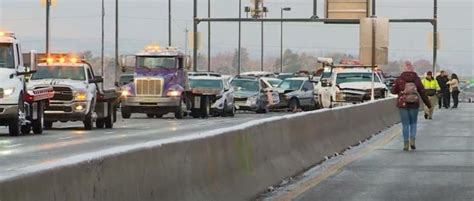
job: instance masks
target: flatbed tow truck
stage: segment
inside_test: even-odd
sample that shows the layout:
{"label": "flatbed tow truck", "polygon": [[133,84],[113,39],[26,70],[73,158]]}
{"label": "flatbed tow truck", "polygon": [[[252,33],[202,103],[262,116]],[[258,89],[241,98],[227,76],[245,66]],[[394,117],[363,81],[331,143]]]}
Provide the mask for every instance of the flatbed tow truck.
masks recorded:
{"label": "flatbed tow truck", "polygon": [[32,76],[27,88],[34,89],[48,87],[52,87],[54,91],[54,96],[51,100],[50,105],[45,108],[45,116],[44,127],[48,129],[52,128],[54,122],[82,121],[84,125],[85,130],[92,130],[95,122],[96,128],[113,128],[113,125],[116,121],[116,109],[119,95],[116,89],[104,89],[103,84],[104,80],[102,76],[96,76],[91,65],[87,62],[69,53],[53,53],[48,55],[44,54],[31,55],[29,60],[33,61],[33,68],[37,73]]}

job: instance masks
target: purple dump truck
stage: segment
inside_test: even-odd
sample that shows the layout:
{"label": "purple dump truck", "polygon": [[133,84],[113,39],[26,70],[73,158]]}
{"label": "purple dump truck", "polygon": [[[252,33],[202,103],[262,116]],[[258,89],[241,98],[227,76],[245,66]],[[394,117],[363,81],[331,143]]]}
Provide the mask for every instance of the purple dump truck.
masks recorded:
{"label": "purple dump truck", "polygon": [[189,58],[182,52],[174,48],[161,48],[157,46],[148,46],[146,50],[133,56],[134,66],[124,66],[125,61],[122,61],[122,72],[133,73],[134,77],[133,81],[123,86],[122,87],[121,107],[122,117],[126,119],[131,117],[131,113],[145,113],[149,118],[160,117],[168,113],[174,113],[175,118],[180,119],[186,116],[191,107],[191,103],[188,96],[189,88],[189,83],[186,70],[190,67],[188,62]]}

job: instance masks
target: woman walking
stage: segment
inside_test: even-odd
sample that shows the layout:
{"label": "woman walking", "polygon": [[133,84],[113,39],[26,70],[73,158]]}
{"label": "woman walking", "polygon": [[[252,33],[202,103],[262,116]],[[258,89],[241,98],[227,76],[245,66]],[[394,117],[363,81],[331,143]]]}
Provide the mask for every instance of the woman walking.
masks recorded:
{"label": "woman walking", "polygon": [[403,132],[404,145],[403,150],[408,151],[410,147],[413,150],[417,149],[415,143],[417,131],[417,123],[420,104],[420,97],[427,107],[431,110],[432,106],[428,98],[420,78],[418,76],[414,71],[414,67],[410,61],[405,62],[404,71],[400,76],[395,82],[393,87],[391,91],[394,94],[398,95],[397,104],[402,122]]}
{"label": "woman walking", "polygon": [[453,73],[451,76],[451,80],[448,83],[450,87],[450,91],[452,96],[454,105],[453,104],[453,109],[458,107],[459,99],[460,90],[459,89],[459,80],[457,75]]}

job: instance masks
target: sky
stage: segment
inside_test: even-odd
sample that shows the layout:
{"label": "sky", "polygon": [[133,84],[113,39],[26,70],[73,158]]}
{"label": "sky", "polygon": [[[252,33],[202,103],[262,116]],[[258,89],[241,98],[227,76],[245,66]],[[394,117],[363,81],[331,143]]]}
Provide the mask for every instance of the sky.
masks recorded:
{"label": "sky", "polygon": [[[51,51],[77,51],[92,50],[96,55],[100,53],[101,43],[101,0],[57,0],[57,4],[51,9]],[[473,32],[474,22],[474,0],[439,0],[439,29],[441,37],[441,45],[439,55],[439,64],[445,68],[462,70],[473,74],[474,56],[473,52],[474,46]],[[152,43],[167,44],[168,36],[168,7],[167,0],[120,0],[120,53],[131,54],[140,50],[147,44]],[[304,51],[317,56],[330,52],[338,52],[358,54],[359,38],[359,25],[331,25],[319,23],[284,23],[284,47],[300,52]],[[13,30],[22,41],[24,50],[44,51],[45,31],[45,9],[38,0],[0,0],[0,30]],[[425,23],[415,24],[390,24],[390,60],[405,59],[432,59],[428,36],[432,33],[432,25]],[[432,18],[433,0],[377,0],[377,16],[391,18]],[[173,12],[172,36],[174,46],[185,48],[186,29],[192,30],[192,21],[193,7],[192,0],[172,0]],[[219,23],[212,24],[212,54],[232,51],[237,48],[238,28],[236,23]],[[292,7],[291,11],[285,12],[285,18],[306,18],[312,15],[312,0],[266,0],[266,5],[269,9],[268,18],[280,18],[280,7]],[[260,23],[245,23],[242,27],[242,46],[247,48],[252,56],[258,59],[260,52]],[[266,23],[264,28],[265,38],[265,55],[278,57],[280,49],[280,23]],[[107,55],[113,55],[114,47],[115,0],[105,0],[106,5],[105,48]],[[210,0],[212,17],[238,17],[238,0]],[[207,0],[198,0],[199,17],[207,17]],[[207,23],[201,23],[199,29],[203,34],[203,38],[207,39]],[[324,17],[323,0],[319,0],[319,16]],[[250,0],[242,0],[243,7],[250,5]],[[201,52],[207,55],[207,46]]]}

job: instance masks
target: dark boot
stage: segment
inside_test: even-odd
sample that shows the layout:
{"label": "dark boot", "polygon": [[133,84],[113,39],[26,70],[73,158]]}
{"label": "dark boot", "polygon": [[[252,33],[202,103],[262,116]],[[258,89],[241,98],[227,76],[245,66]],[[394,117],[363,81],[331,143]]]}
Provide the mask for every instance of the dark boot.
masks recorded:
{"label": "dark boot", "polygon": [[416,150],[415,139],[413,138],[411,138],[410,143],[410,147],[412,150]]}
{"label": "dark boot", "polygon": [[405,141],[403,151],[408,151],[409,149],[409,144],[410,143],[406,142]]}

